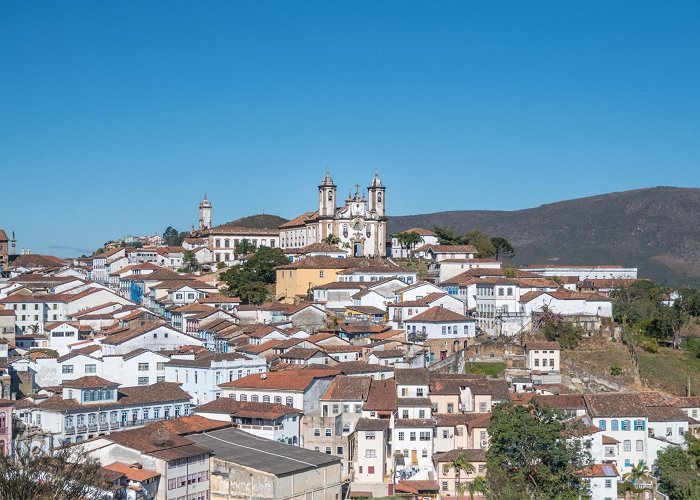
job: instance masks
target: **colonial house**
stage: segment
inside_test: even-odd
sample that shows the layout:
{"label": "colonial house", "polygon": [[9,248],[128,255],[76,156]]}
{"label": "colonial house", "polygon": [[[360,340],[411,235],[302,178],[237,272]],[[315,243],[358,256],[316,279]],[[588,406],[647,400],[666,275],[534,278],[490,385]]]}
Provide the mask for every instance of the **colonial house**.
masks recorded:
{"label": "colonial house", "polygon": [[[412,228],[393,235],[391,242],[391,257],[394,258],[403,259],[415,256],[417,248],[426,248],[429,246],[438,245],[438,236],[433,232],[423,228]],[[402,245],[398,237],[401,234],[410,234],[415,233],[419,235],[421,241],[411,246]]]}
{"label": "colonial house", "polygon": [[146,386],[126,387],[118,388],[119,384],[96,376],[85,376],[63,384],[61,391],[51,396],[38,399],[28,398],[31,405],[24,413],[24,423],[28,428],[35,427],[51,434],[52,446],[73,442],[78,443],[124,428],[144,425],[151,422],[188,414],[190,396],[176,384],[162,382]]}
{"label": "colonial house", "polygon": [[193,410],[196,414],[210,419],[233,423],[234,427],[259,437],[298,446],[301,441],[301,433],[300,429],[302,412],[297,409],[277,403],[270,403],[243,401],[236,401],[231,398],[219,398],[197,407]]}
{"label": "colonial house", "polygon": [[444,359],[449,355],[467,347],[468,339],[476,337],[476,321],[461,314],[439,306],[434,306],[417,315],[405,320],[404,322],[409,339],[418,339],[426,342],[433,353],[440,352],[440,359]]}

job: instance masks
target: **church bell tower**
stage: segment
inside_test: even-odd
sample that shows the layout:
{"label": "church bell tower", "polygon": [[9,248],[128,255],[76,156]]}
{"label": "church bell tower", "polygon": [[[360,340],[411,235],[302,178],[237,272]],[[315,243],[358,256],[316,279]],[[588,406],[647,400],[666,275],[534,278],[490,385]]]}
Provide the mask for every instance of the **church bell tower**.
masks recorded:
{"label": "church bell tower", "polygon": [[376,213],[377,217],[381,219],[385,217],[385,189],[377,172],[375,175],[368,189],[368,194],[369,198],[368,207],[369,211]]}
{"label": "church bell tower", "polygon": [[331,218],[335,217],[336,205],[336,192],[337,188],[332,179],[328,170],[327,170],[324,178],[319,186],[319,205],[318,218]]}
{"label": "church bell tower", "polygon": [[199,206],[199,230],[204,231],[212,227],[212,206],[208,199],[205,192],[204,197]]}

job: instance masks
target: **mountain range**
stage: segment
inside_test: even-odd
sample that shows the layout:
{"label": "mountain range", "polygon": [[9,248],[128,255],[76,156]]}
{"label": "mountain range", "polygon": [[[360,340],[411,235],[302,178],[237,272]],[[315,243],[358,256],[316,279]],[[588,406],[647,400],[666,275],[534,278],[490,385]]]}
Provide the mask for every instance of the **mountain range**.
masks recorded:
{"label": "mountain range", "polygon": [[700,188],[655,187],[600,195],[558,202],[527,209],[512,211],[467,210],[390,217],[389,222],[389,234],[417,227],[432,229],[437,226],[450,228],[460,235],[475,228],[491,236],[503,236],[515,247],[516,254],[509,264],[614,264],[639,268],[639,277],[650,278],[664,285],[700,285]]}

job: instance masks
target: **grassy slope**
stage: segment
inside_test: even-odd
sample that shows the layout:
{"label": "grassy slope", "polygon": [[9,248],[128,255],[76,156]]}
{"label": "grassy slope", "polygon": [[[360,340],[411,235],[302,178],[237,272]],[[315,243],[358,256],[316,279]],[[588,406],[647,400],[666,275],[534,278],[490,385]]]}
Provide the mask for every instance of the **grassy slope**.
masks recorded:
{"label": "grassy slope", "polygon": [[681,396],[685,396],[689,375],[691,382],[691,395],[700,395],[700,359],[684,351],[666,348],[660,348],[658,353],[648,353],[638,349],[640,375],[646,386]]}

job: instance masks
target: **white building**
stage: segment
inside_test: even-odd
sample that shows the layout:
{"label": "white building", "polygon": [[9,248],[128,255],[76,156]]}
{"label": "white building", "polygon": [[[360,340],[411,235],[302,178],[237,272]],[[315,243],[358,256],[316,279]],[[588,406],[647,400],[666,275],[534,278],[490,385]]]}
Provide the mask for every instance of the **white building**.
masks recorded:
{"label": "white building", "polygon": [[577,277],[580,282],[589,279],[619,279],[623,280],[630,279],[637,279],[637,268],[626,268],[616,265],[587,266],[581,265],[566,265],[550,264],[548,265],[532,265],[521,268],[521,270],[531,272],[546,277],[554,277],[573,276]]}
{"label": "white building", "polygon": [[266,359],[256,356],[250,357],[235,353],[218,353],[208,352],[201,355],[173,355],[170,361],[165,367],[165,381],[180,383],[182,388],[192,396],[192,404],[199,405],[213,401],[222,396],[222,391],[219,387],[220,384],[237,380],[252,374],[258,374],[267,372]]}
{"label": "white building", "polygon": [[177,385],[162,382],[148,386],[124,387],[117,389],[119,384],[96,376],[85,376],[63,384],[62,392],[51,396],[29,400],[35,404],[23,409],[21,417],[27,427],[35,427],[52,434],[52,446],[57,446],[63,443],[80,443],[88,439],[108,434],[112,431],[146,424],[155,421],[186,415],[189,410],[189,395]]}

